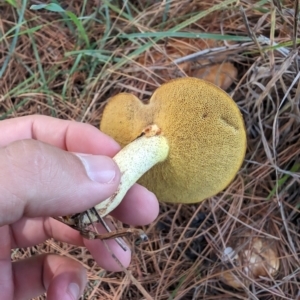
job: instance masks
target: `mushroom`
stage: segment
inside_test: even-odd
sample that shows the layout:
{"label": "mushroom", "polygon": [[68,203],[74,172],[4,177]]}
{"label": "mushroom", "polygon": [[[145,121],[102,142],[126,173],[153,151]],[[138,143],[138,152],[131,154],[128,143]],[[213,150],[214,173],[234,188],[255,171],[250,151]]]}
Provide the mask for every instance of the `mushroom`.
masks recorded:
{"label": "mushroom", "polygon": [[246,134],[243,119],[239,109],[235,102],[222,90],[213,84],[200,79],[188,77],[173,80],[160,86],[153,94],[148,104],[144,104],[132,94],[122,93],[111,98],[105,107],[100,128],[105,133],[114,138],[123,148],[114,158],[120,169],[122,175],[120,185],[117,193],[96,206],[101,217],[105,216],[119,204],[130,187],[137,181],[156,194],[160,201],[178,203],[194,203],[199,202],[216,194],[226,188],[233,179],[240,168],[244,158],[246,147]]}
{"label": "mushroom", "polygon": [[238,246],[242,240],[246,243],[246,247],[243,247],[238,250],[235,250],[230,247],[224,248],[223,258],[223,262],[226,263],[230,261],[238,268],[239,272],[236,270],[222,270],[221,275],[221,280],[226,284],[236,289],[240,289],[244,287],[248,287],[250,285],[251,281],[263,277],[275,276],[279,269],[280,264],[275,245],[269,239],[262,237],[252,237],[250,232],[248,232],[245,237],[235,241],[235,245]]}

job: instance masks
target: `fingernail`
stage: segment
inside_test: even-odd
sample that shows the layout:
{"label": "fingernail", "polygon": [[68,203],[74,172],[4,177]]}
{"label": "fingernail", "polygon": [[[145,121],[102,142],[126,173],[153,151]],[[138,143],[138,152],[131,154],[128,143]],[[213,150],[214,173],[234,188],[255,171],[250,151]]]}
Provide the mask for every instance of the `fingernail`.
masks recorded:
{"label": "fingernail", "polygon": [[80,295],[79,296],[80,290],[78,284],[74,283],[70,283],[69,288],[68,286],[68,291],[69,295],[73,297],[74,300],[77,300],[78,299]]}
{"label": "fingernail", "polygon": [[79,157],[83,164],[90,179],[99,183],[109,183],[113,182],[116,176],[117,167],[113,160],[111,158],[104,156],[88,155],[80,154],[76,154],[78,158]]}

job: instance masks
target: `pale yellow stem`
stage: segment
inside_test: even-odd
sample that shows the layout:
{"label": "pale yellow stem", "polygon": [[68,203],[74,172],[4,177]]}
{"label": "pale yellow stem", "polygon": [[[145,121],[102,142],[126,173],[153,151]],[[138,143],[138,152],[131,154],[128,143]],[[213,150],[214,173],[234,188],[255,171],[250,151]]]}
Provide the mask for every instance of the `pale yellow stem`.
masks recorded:
{"label": "pale yellow stem", "polygon": [[[158,163],[163,161],[167,158],[169,150],[169,146],[166,139],[163,135],[152,135],[144,134],[126,146],[113,158],[119,167],[121,174],[120,184],[115,194],[95,206],[100,216],[103,218],[118,206],[127,192],[138,179],[151,168]],[[91,216],[93,221],[97,221],[96,216]],[[83,221],[88,221],[88,219]]]}

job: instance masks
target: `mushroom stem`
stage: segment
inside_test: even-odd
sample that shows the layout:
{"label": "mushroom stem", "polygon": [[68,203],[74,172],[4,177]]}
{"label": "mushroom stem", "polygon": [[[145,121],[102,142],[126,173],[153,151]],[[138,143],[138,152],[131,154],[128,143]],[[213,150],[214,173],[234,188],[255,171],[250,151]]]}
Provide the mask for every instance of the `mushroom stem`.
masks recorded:
{"label": "mushroom stem", "polygon": [[[113,158],[120,170],[121,174],[120,184],[117,191],[112,196],[95,206],[100,216],[104,217],[118,206],[127,192],[138,179],[151,168],[158,163],[163,161],[167,158],[169,151],[169,146],[166,138],[160,134],[160,131],[156,125],[150,125],[143,131],[143,135],[127,145],[119,152]],[[97,221],[95,217],[91,216],[93,221]]]}

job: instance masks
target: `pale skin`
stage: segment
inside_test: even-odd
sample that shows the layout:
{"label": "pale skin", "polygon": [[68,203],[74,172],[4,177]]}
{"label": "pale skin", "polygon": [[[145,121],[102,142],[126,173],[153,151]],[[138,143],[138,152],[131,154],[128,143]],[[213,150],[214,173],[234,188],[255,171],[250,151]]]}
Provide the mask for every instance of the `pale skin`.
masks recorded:
{"label": "pale skin", "polygon": [[[87,281],[86,270],[81,264],[70,258],[51,254],[37,256],[11,263],[11,249],[27,247],[41,243],[49,238],[75,245],[87,247],[100,266],[111,271],[120,271],[119,266],[100,240],[86,240],[76,231],[50,217],[68,215],[89,209],[110,196],[117,190],[120,179],[119,169],[111,158],[120,150],[119,144],[92,126],[85,124],[60,120],[43,116],[28,116],[0,122],[0,262],[0,282],[1,298],[10,300],[29,299],[46,292],[49,300],[60,299],[64,300],[78,299],[83,292]],[[142,186],[135,184],[128,192],[121,203],[111,214],[122,222],[132,225],[145,225],[150,223],[158,216],[158,203],[156,197]],[[131,257],[130,251],[123,251],[114,240],[108,240],[108,244],[125,268],[129,265]],[[104,232],[100,224],[97,231]]]}

